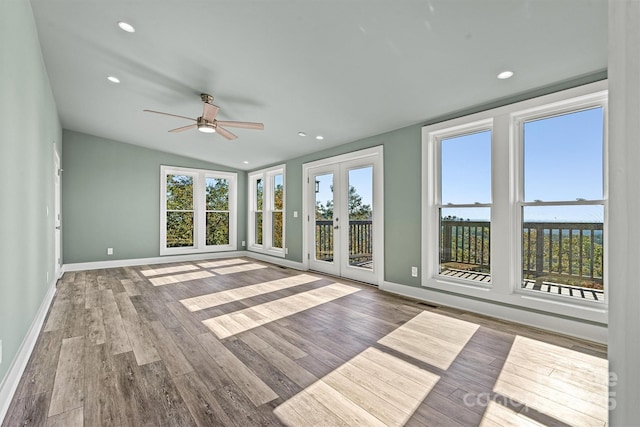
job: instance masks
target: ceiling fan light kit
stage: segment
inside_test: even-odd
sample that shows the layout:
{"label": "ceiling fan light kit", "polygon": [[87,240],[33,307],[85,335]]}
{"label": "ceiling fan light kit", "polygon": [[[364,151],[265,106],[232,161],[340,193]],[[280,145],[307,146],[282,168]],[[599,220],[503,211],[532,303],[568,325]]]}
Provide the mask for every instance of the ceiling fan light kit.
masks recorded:
{"label": "ceiling fan light kit", "polygon": [[200,96],[203,103],[203,114],[195,119],[188,117],[151,110],[142,110],[145,112],[159,114],[195,121],[195,124],[185,126],[169,130],[169,132],[175,133],[185,131],[194,128],[203,133],[217,133],[229,140],[237,139],[236,135],[224,128],[227,127],[232,127],[248,129],[261,130],[265,129],[263,123],[232,121],[220,121],[216,120],[216,116],[220,108],[212,103],[214,99],[212,95],[202,93]]}

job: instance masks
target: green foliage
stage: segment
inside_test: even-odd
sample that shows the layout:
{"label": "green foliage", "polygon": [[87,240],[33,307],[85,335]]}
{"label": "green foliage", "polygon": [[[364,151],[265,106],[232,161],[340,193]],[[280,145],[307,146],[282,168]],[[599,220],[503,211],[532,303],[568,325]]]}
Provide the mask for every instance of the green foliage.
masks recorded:
{"label": "green foliage", "polygon": [[193,206],[193,177],[185,175],[167,175],[166,189],[167,217],[166,241],[167,247],[188,247],[194,245],[194,229]]}
{"label": "green foliage", "polygon": [[[552,230],[535,225],[523,229],[522,240],[523,244],[522,249],[523,274],[525,279],[592,288],[603,289],[603,231],[594,228],[593,224],[573,224],[570,229],[559,224]],[[454,216],[446,216],[441,223],[440,250],[441,268],[453,268],[486,273],[490,273],[490,230],[489,223],[468,221]]]}
{"label": "green foliage", "polygon": [[280,184],[275,186],[274,193],[274,209],[276,212],[273,212],[272,217],[273,234],[272,237],[272,246],[275,248],[284,248],[283,235],[284,226],[283,221],[284,217],[283,212],[277,212],[278,211],[282,211],[284,206],[284,188],[282,184]]}
{"label": "green foliage", "polygon": [[[166,243],[167,247],[190,247],[194,245],[194,194],[193,177],[185,175],[167,175],[167,191],[166,195],[167,205],[167,216]],[[229,183],[227,179],[207,178],[206,183],[206,245],[229,245]]]}
{"label": "green foliage", "polygon": [[[354,220],[358,220],[371,219],[372,213],[372,209],[370,205],[363,203],[362,198],[357,192],[356,188],[354,186],[350,186],[349,191],[348,203],[349,215],[349,219]],[[333,200],[328,200],[325,205],[318,201],[316,203],[316,208],[315,217],[319,220],[329,220],[333,219]]]}
{"label": "green foliage", "polygon": [[[274,190],[273,196],[274,198],[273,202],[272,223],[272,247],[277,248],[284,248],[283,235],[284,225],[283,220],[284,216],[282,211],[284,206],[284,186],[281,184],[276,184]],[[255,242],[258,246],[263,244],[263,226],[264,212],[257,212],[255,214]],[[256,203],[258,211],[262,211],[263,207],[264,190],[261,178],[256,184]]]}
{"label": "green foliage", "polygon": [[206,185],[206,245],[227,245],[230,243],[229,238],[229,183],[227,179],[207,178]]}

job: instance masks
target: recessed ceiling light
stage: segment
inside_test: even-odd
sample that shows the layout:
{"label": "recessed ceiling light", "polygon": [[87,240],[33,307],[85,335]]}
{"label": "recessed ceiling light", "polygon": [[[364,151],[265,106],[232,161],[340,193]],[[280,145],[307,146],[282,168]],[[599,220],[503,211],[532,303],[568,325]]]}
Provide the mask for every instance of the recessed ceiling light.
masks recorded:
{"label": "recessed ceiling light", "polygon": [[510,78],[515,74],[511,71],[507,71],[504,71],[498,74],[497,77],[499,79],[506,79]]}
{"label": "recessed ceiling light", "polygon": [[323,140],[324,138],[323,136],[319,135],[315,137],[317,140]]}
{"label": "recessed ceiling light", "polygon": [[135,28],[130,24],[126,22],[123,21],[119,21],[121,22],[118,22],[118,26],[124,31],[131,33],[135,32]]}
{"label": "recessed ceiling light", "polygon": [[301,131],[297,133],[299,134],[298,135],[302,137],[306,136],[306,133]]}
{"label": "recessed ceiling light", "polygon": [[120,83],[120,81],[117,77],[113,76],[108,76],[107,78],[110,82],[115,83]]}
{"label": "recessed ceiling light", "polygon": [[249,164],[249,161],[243,161],[244,164]]}

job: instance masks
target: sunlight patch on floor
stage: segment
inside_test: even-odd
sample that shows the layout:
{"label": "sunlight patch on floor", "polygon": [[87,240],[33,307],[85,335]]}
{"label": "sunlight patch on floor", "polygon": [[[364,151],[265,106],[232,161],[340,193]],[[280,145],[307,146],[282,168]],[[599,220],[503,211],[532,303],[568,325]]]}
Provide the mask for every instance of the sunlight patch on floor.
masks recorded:
{"label": "sunlight patch on floor", "polygon": [[370,347],[327,375],[277,407],[273,412],[287,426],[342,425],[391,426],[403,426],[438,381],[440,377],[389,354]]}
{"label": "sunlight patch on floor", "polygon": [[541,426],[541,424],[529,419],[524,415],[517,412],[501,404],[492,401],[488,401],[483,417],[479,425],[481,427],[497,427],[512,426],[535,427]]}
{"label": "sunlight patch on floor", "polygon": [[244,259],[234,258],[229,259],[225,259],[212,261],[202,262],[198,262],[197,265],[202,268],[213,268],[232,265],[244,264],[248,264],[250,262]]}
{"label": "sunlight patch on floor", "polygon": [[412,357],[442,369],[448,369],[451,364],[460,353],[466,344],[480,326],[475,324],[430,312],[424,311],[378,341],[381,344]]}
{"label": "sunlight patch on floor", "polygon": [[305,274],[298,275],[261,283],[241,287],[181,300],[180,301],[186,308],[192,312],[218,306],[228,303],[261,295],[297,286],[319,280],[318,278]]}
{"label": "sunlight patch on floor", "polygon": [[254,306],[238,311],[202,321],[205,325],[221,339],[225,338],[292,315],[359,291],[358,288],[337,283],[333,283],[327,286]]}
{"label": "sunlight patch on floor", "polygon": [[246,263],[238,265],[227,266],[229,267],[212,268],[209,270],[215,273],[221,275],[243,272],[260,269],[268,268],[269,266],[255,263]]}
{"label": "sunlight patch on floor", "polygon": [[[603,426],[608,420],[608,360],[517,335],[494,388],[495,392],[569,425],[594,426]],[[523,408],[521,412],[525,415],[527,408]]]}
{"label": "sunlight patch on floor", "polygon": [[153,286],[161,286],[183,282],[193,280],[201,279],[211,277],[214,275],[206,271],[194,271],[196,272],[187,273],[151,278],[149,280]]}
{"label": "sunlight patch on floor", "polygon": [[199,268],[195,266],[191,265],[177,265],[179,266],[174,266],[161,268],[144,270],[140,271],[143,275],[147,277],[165,274],[177,273],[182,272],[188,271],[199,270]]}

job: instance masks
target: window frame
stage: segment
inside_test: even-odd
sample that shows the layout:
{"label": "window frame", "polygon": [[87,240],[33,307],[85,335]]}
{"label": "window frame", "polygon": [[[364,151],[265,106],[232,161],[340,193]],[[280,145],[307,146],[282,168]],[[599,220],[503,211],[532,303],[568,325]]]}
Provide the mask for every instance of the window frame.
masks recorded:
{"label": "window frame", "polygon": [[[514,292],[519,294],[545,298],[560,302],[573,301],[572,297],[550,294],[543,294],[537,291],[522,289],[521,284],[523,280],[522,264],[523,260],[522,248],[523,244],[522,228],[523,224],[523,211],[525,207],[536,206],[603,206],[603,268],[604,302],[593,302],[576,299],[575,303],[582,304],[596,304],[596,306],[606,306],[608,302],[609,283],[607,279],[608,265],[608,232],[607,228],[608,206],[608,201],[607,139],[608,94],[604,91],[582,96],[535,107],[515,112],[511,114],[514,163],[516,167],[514,178],[515,199],[514,210],[516,231],[514,229],[516,251],[515,256],[516,271],[514,283]],[[602,164],[603,178],[602,199],[537,201],[525,201],[524,194],[525,179],[524,174],[525,167],[524,148],[525,139],[524,126],[527,122],[546,119],[587,110],[594,108],[602,108],[603,119]]]}
{"label": "window frame", "polygon": [[[608,263],[608,215],[607,120],[606,115],[608,92],[608,82],[603,80],[478,112],[423,126],[422,131],[422,261],[421,286],[427,290],[446,293],[471,299],[471,305],[479,304],[483,301],[576,319],[605,324],[608,318],[608,297],[602,302],[582,300],[521,290],[522,260],[521,252],[521,207],[517,202],[522,201],[523,165],[521,161],[521,149],[517,143],[518,128],[515,124],[514,117],[526,117],[528,121],[534,112],[546,116],[545,111],[575,111],[577,106],[595,106],[596,100],[604,102],[603,178],[604,232],[603,278],[606,294],[610,285]],[[444,136],[463,132],[475,123],[493,119],[491,162],[492,166],[491,249],[491,287],[487,288],[471,285],[434,274],[438,267],[439,222],[436,207],[435,176],[439,176],[436,152],[432,140],[434,135]]]}
{"label": "window frame", "polygon": [[[248,241],[247,250],[257,252],[284,258],[286,255],[286,165],[280,165],[255,171],[248,174],[249,195],[248,208]],[[273,212],[282,212],[283,221],[282,242],[282,248],[277,248],[273,246]],[[282,174],[283,190],[284,195],[282,209],[275,209],[275,177]],[[256,244],[256,212],[262,212],[262,244]],[[263,185],[262,211],[257,211],[257,180],[262,179]]]}
{"label": "window frame", "polygon": [[[214,252],[232,251],[237,249],[237,173],[180,167],[176,166],[161,165],[160,170],[160,255],[178,255]],[[193,246],[188,247],[170,248],[166,246],[167,227],[166,188],[166,175],[184,175],[193,177],[194,242]],[[229,181],[229,244],[223,245],[206,245],[206,216],[207,212],[206,197],[206,178],[223,179]]]}
{"label": "window frame", "polygon": [[[442,186],[441,142],[445,140],[486,131],[491,131],[491,144],[493,148],[493,118],[487,118],[440,129],[429,132],[426,143],[427,147],[428,178],[427,185],[429,189],[428,203],[426,215],[426,222],[430,227],[426,257],[427,262],[424,270],[427,276],[436,279],[432,286],[445,290],[449,288],[448,283],[457,284],[463,286],[471,286],[486,289],[491,287],[491,283],[475,281],[453,277],[440,274],[440,212],[442,208],[490,208],[490,225],[492,212],[493,187],[491,193],[491,202],[485,203],[471,204],[467,203],[455,204],[443,204],[441,196]],[[493,173],[490,180],[493,181]]]}

